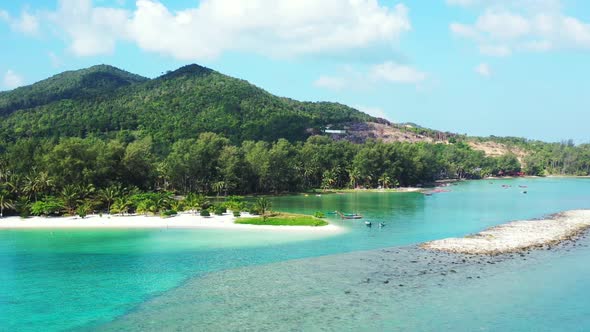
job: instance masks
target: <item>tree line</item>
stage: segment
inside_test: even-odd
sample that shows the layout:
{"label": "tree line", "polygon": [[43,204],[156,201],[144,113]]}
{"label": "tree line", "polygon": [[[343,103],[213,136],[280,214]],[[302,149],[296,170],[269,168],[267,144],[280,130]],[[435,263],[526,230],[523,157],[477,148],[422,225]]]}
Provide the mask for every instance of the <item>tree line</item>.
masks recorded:
{"label": "tree line", "polygon": [[12,213],[25,211],[32,214],[77,213],[99,209],[108,212],[148,211],[174,208],[170,199],[174,195],[218,196],[294,192],[318,188],[365,188],[411,186],[448,178],[480,178],[484,176],[517,172],[522,168],[515,155],[495,158],[485,156],[483,152],[472,150],[467,144],[389,143],[374,141],[358,144],[342,141],[336,142],[325,136],[313,136],[303,142],[292,143],[282,138],[274,142],[258,141],[245,141],[238,146],[219,134],[204,133],[193,139],[180,139],[165,149],[155,145],[150,135],[122,135],[116,139],[88,138],[64,138],[57,140],[31,138],[0,144],[0,203],[5,211]]}

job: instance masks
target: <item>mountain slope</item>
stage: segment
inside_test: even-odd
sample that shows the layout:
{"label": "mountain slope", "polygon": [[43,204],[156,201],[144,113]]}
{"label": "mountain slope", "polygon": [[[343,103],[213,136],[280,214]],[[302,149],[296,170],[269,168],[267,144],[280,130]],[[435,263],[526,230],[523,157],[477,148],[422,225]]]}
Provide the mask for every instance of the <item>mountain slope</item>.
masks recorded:
{"label": "mountain slope", "polygon": [[139,130],[152,135],[157,141],[172,142],[182,138],[194,137],[203,132],[213,132],[225,135],[235,142],[246,140],[263,140],[272,141],[282,137],[293,141],[305,139],[311,133],[328,124],[369,121],[372,117],[346,106],[334,103],[308,103],[275,96],[245,81],[229,77],[207,68],[196,65],[189,65],[152,80],[142,78],[111,67],[106,70],[96,70],[104,66],[62,74],[45,81],[0,95],[0,116],[4,117],[0,129],[0,137],[9,140],[25,137],[51,137],[99,135],[111,135],[122,130],[133,131]]}
{"label": "mountain slope", "polygon": [[29,86],[18,88],[12,91],[4,92],[0,93],[0,115],[8,115],[20,109],[26,109],[48,104],[54,102],[65,99],[82,99],[96,96],[114,91],[122,87],[147,81],[148,79],[119,69],[108,65],[99,65],[82,70],[65,72],[52,77]]}

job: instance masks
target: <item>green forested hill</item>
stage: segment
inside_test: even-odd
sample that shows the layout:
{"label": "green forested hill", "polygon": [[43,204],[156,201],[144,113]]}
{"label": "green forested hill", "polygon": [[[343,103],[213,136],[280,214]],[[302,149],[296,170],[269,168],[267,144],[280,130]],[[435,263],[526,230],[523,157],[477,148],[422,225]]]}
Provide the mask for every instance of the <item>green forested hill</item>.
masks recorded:
{"label": "green forested hill", "polygon": [[39,106],[46,105],[66,99],[83,100],[81,99],[95,98],[105,94],[109,95],[114,91],[122,87],[147,81],[148,79],[137,75],[126,72],[117,68],[105,65],[100,65],[81,70],[65,72],[52,77],[29,86],[19,88],[12,91],[4,92],[0,92],[0,116],[5,116],[20,110],[33,108]]}
{"label": "green forested hill", "polygon": [[138,131],[151,136],[158,143],[171,143],[180,139],[195,137],[204,132],[219,133],[236,143],[246,140],[274,141],[282,137],[292,141],[303,140],[309,136],[309,130],[336,123],[371,120],[370,116],[343,105],[332,103],[304,103],[275,96],[245,81],[229,77],[199,65],[190,65],[151,80],[108,66],[97,66],[78,71],[64,73],[30,86],[0,94],[0,117],[4,117],[0,126],[0,138],[7,141],[30,137],[45,138],[98,136],[96,137],[113,137],[120,131]]}

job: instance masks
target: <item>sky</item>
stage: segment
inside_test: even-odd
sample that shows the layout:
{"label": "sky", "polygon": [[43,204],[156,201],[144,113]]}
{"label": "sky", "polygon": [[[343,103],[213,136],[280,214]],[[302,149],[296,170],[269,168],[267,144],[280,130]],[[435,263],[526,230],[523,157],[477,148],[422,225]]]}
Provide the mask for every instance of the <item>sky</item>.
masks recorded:
{"label": "sky", "polygon": [[79,69],[98,64],[108,64],[151,78],[190,63],[196,63],[248,81],[275,94],[300,100],[339,102],[394,122],[410,122],[435,129],[480,136],[514,136],[553,141],[572,139],[579,143],[590,142],[590,0],[281,0],[13,0],[0,2],[0,75],[0,91],[34,83],[63,71]]}

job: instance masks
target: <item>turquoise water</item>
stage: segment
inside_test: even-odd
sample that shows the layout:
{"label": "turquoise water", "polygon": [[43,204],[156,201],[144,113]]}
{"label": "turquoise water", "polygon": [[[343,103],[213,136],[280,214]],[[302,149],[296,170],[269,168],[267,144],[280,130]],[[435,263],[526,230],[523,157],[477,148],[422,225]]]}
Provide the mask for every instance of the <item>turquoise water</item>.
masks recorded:
{"label": "turquoise water", "polygon": [[[386,228],[366,228],[362,221],[332,221],[348,229],[346,233],[329,237],[290,233],[196,230],[98,231],[0,231],[0,330],[58,330],[97,327],[129,312],[137,312],[137,305],[154,298],[170,296],[167,291],[182,285],[200,285],[213,291],[220,285],[209,285],[205,280],[216,273],[231,273],[244,266],[255,271],[269,267],[261,265],[296,259],[406,245],[451,236],[460,236],[511,220],[533,218],[569,209],[590,208],[590,179],[517,179],[515,180],[466,182],[450,188],[452,192],[427,197],[419,194],[369,193],[339,195],[280,197],[273,200],[273,209],[308,213],[337,210],[362,213],[368,220],[387,222]],[[580,288],[588,271],[576,264],[582,258],[588,261],[590,254],[580,249],[577,259],[548,260],[551,264],[540,262],[524,272],[510,266],[509,275],[523,283],[534,274],[545,273],[553,280],[564,280],[565,284],[543,293],[544,287],[533,287],[518,300],[497,296],[498,305],[489,308],[490,315],[507,314],[501,310],[532,301],[536,314],[552,308],[536,302],[534,297],[566,300],[571,298],[583,308],[590,305],[578,292],[590,293],[590,289]],[[445,306],[435,299],[450,298],[444,288],[431,291],[438,295],[413,316],[424,316],[420,321],[427,321]],[[472,306],[477,305],[470,296],[479,289],[474,286],[450,297],[451,301],[463,301]],[[504,289],[505,277],[491,280],[489,290]],[[415,320],[408,319],[405,325],[396,320],[396,327],[411,327]],[[464,327],[472,327],[474,318],[465,316]],[[527,185],[529,194],[523,195],[517,185]],[[588,313],[582,310],[572,311],[572,315]],[[514,185],[509,189],[502,189],[501,184]],[[223,307],[218,309],[223,314]]]}

